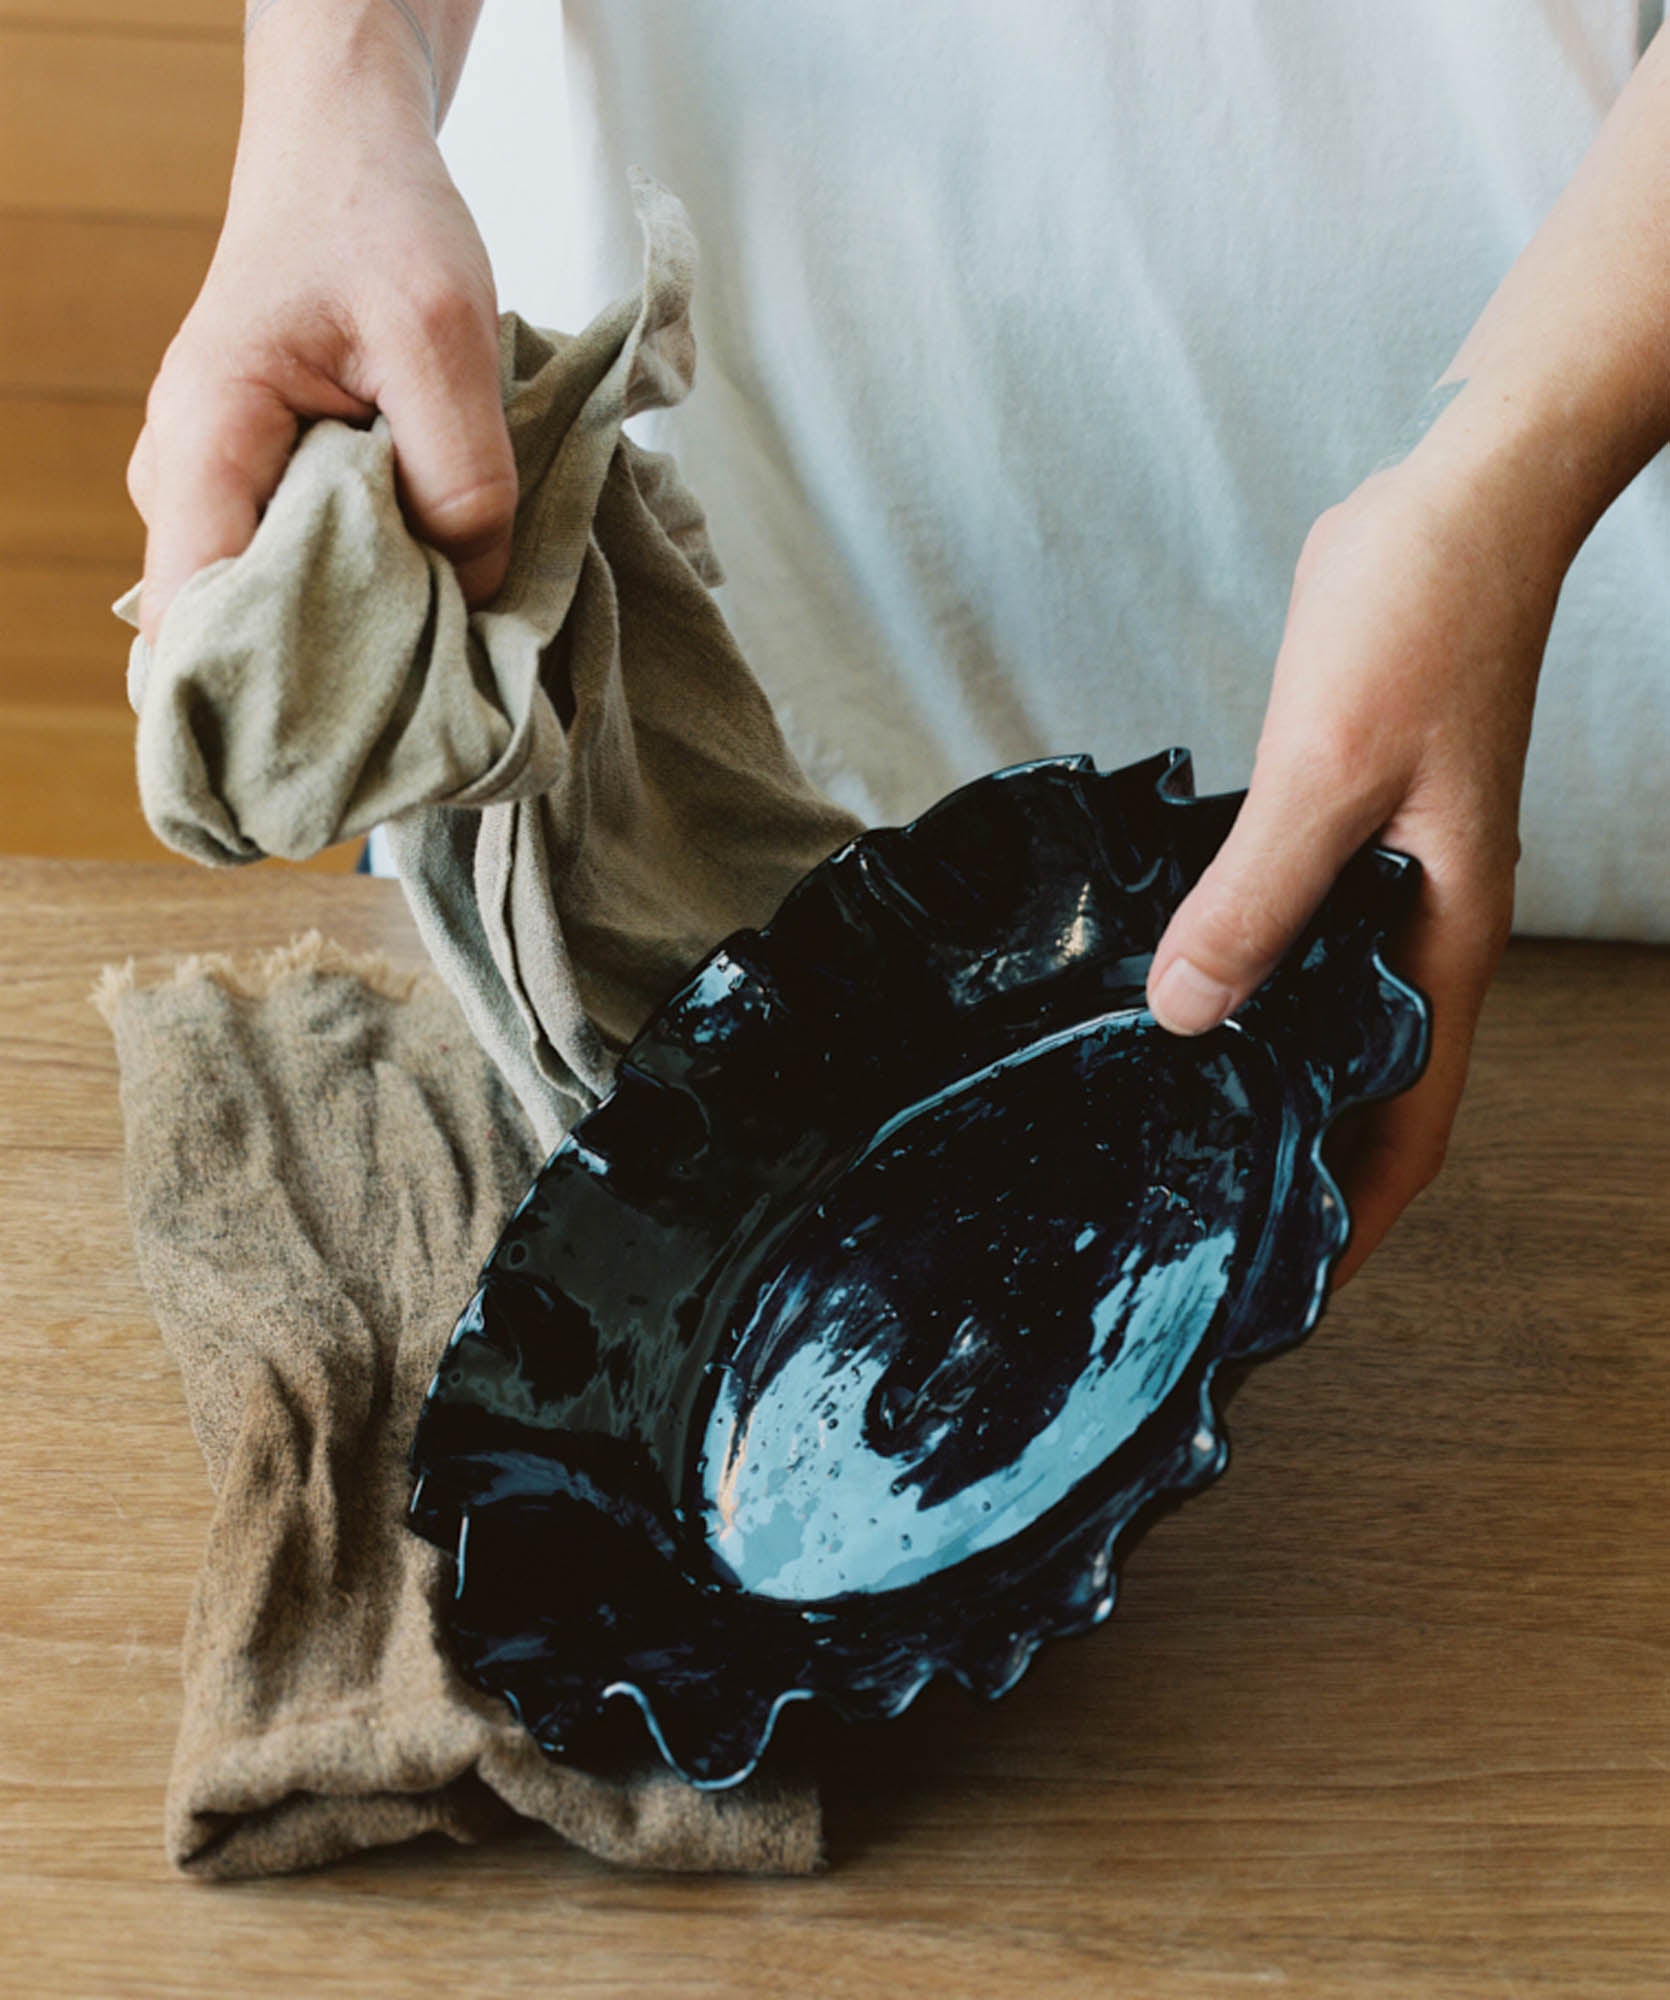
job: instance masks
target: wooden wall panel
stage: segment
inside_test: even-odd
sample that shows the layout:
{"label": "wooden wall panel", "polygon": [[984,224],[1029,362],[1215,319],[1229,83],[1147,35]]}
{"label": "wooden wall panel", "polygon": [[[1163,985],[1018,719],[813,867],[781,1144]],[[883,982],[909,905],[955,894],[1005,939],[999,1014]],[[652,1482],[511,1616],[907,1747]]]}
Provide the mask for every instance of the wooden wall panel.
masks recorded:
{"label": "wooden wall panel", "polygon": [[125,491],[125,467],[141,425],[142,412],[136,404],[0,396],[0,558],[142,563],[144,529]]}
{"label": "wooden wall panel", "polygon": [[112,29],[241,41],[245,0],[0,0],[0,24],[85,32]]}
{"label": "wooden wall panel", "polygon": [[7,703],[0,738],[0,852],[46,854],[69,858],[163,859],[165,854],[142,819],[134,770],[134,741],[131,715],[112,705],[63,708]]}
{"label": "wooden wall panel", "polygon": [[222,212],[236,140],[241,78],[241,47],[231,42],[128,34],[95,34],[0,26],[0,207],[61,214],[88,213],[215,221]]}
{"label": "wooden wall panel", "polygon": [[168,342],[197,293],[216,241],[217,225],[0,213],[0,392],[121,397],[142,401]]}
{"label": "wooden wall panel", "polygon": [[0,601],[6,608],[0,623],[0,702],[61,707],[98,707],[125,715],[125,669],[131,631],[108,607],[139,576],[138,564],[0,560]]}
{"label": "wooden wall panel", "polygon": [[[0,854],[35,854],[66,858],[187,862],[158,843],[143,819],[135,776],[133,723],[125,705],[107,707],[0,703]],[[335,874],[353,869],[358,844],[337,847],[301,866]],[[271,862],[263,867],[286,868],[296,864]]]}
{"label": "wooden wall panel", "polygon": [[[108,607],[142,569],[144,530],[125,493],[125,469],[157,362],[195,294],[213,251],[235,142],[241,67],[241,0],[0,0],[0,606],[0,852],[147,862],[171,859],[147,829],[138,803],[124,674],[130,634]],[[351,867],[355,850],[343,847],[308,866],[332,871]]]}

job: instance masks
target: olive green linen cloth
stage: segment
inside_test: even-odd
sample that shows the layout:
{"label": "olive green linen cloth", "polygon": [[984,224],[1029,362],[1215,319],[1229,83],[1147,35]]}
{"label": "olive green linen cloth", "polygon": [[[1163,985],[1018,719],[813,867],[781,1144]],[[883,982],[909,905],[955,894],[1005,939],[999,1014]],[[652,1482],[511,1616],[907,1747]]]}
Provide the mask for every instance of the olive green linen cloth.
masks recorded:
{"label": "olive green linen cloth", "polygon": [[[129,651],[141,797],[150,825],[172,848],[214,865],[310,855],[386,821],[395,865],[431,956],[547,1146],[607,1089],[618,1050],[698,959],[731,929],[765,920],[797,877],[859,830],[798,768],[709,588],[723,579],[700,507],[666,454],[644,450],[621,431],[626,417],[688,395],[696,361],[689,313],[698,252],[684,207],[669,190],[634,168],[631,189],[644,240],[643,284],[573,337],[535,330],[511,312],[500,319],[501,385],[521,489],[508,577],[490,606],[469,612],[449,562],[409,534],[398,505],[390,428],[321,420],[307,427],[248,548],[189,579],[167,611],[154,650],[137,636]],[[135,622],[137,586],[114,607]]]}
{"label": "olive green linen cloth", "polygon": [[165,1846],[175,1866],[198,1877],[231,1878],[298,1870],[433,1830],[469,1842],[531,1819],[614,1861],[666,1868],[806,1872],[819,1864],[820,1816],[816,1786],[782,1757],[734,1791],[702,1794],[671,1775],[645,1741],[637,1758],[602,1771],[546,1758],[504,1705],[467,1689],[450,1666],[438,1631],[451,1565],[404,1526],[409,1442],[421,1398],[482,1260],[537,1164],[539,1148],[523,1115],[439,980],[350,955],[316,936],[258,958],[184,961],[154,984],[112,969],[96,997],[115,1035],[124,1115],[126,1187],[138,1262],[209,1470],[215,1506],[182,1646],[183,1709],[165,1807]]}

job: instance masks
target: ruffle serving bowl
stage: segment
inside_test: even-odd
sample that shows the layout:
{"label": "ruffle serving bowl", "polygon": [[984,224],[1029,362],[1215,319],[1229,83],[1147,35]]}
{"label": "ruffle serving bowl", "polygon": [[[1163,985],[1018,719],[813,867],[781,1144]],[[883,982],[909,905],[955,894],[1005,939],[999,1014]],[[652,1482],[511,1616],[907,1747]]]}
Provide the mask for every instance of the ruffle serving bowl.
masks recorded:
{"label": "ruffle serving bowl", "polygon": [[565,1137],[502,1234],[440,1365],[415,1434],[410,1525],[457,1560],[446,1639],[467,1680],[506,1699],[544,1748],[577,1754],[612,1703],[635,1702],[666,1762],[697,1786],[729,1786],[754,1769],[784,1703],[818,1696],[852,1719],[897,1715],[939,1671],[990,1697],[1011,1688],[1042,1641],[1098,1625],[1115,1602],[1115,1561],[1156,1514],[1218,1475],[1228,1455],[1220,1406],[1246,1365],[1298,1340],[1315,1324],[1350,1224],[1322,1144],[1341,1111],[1409,1087],[1426,1061],[1427,1006],[1381,955],[1417,884],[1413,860],[1374,846],[1359,851],[1277,973],[1227,1024],[1191,1041],[1162,1032],[1144,1006],[1145,973],[1167,920],[1226,836],[1240,795],[1194,798],[1187,752],[1173,751],[1104,775],[1082,756],[1013,767],[964,786],[910,825],[863,834],[810,872],[767,925],[717,947],[624,1053],[613,1093]]}

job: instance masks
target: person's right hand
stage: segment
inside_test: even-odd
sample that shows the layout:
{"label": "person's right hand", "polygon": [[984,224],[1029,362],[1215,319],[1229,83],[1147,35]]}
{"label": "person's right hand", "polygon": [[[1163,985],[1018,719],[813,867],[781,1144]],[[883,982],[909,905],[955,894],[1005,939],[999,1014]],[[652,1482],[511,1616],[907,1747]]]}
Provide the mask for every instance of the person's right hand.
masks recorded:
{"label": "person's right hand", "polygon": [[225,223],[202,290],[162,359],[128,469],[128,490],[148,529],[139,627],[152,643],[170,599],[199,568],[246,548],[294,446],[301,418],[327,416],[363,422],[382,410],[393,434],[401,503],[415,535],[452,559],[471,605],[490,598],[504,578],[518,487],[499,391],[495,289],[484,245],[440,157],[421,90],[368,90],[358,82],[354,91],[248,93]]}

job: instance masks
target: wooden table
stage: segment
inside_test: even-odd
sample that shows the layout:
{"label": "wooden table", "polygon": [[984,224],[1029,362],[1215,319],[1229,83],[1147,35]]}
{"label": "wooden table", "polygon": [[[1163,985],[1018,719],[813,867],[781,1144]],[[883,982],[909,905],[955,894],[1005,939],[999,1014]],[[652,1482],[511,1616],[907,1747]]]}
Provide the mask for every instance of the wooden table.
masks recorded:
{"label": "wooden table", "polygon": [[276,942],[309,925],[417,960],[396,890],[373,881],[47,862],[0,862],[0,1253],[8,1309],[0,1440],[0,1992],[9,1995],[623,1995],[1244,1996],[1664,1996],[1670,1980],[1670,953],[1625,947],[1516,945],[1484,1019],[1473,1087],[1446,1173],[1303,1349],[1261,1370],[1235,1401],[1233,1470],[1136,1550],[1112,1624],[1054,1649],[995,1707],[937,1685],[903,1721],[836,1738],[827,1796],[832,1871],[798,1882],[624,1875],[540,1834],[481,1851],[428,1842],[305,1878],[218,1889],[173,1879],[160,1856],[160,1804],[178,1710],[176,1650],[209,1502],[179,1393],[132,1269],[121,1202],[116,1072],[85,992],[108,959]]}

